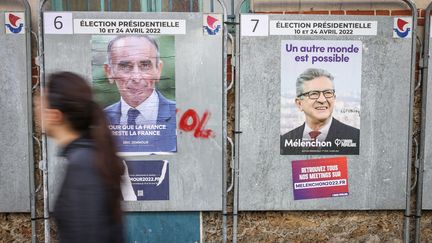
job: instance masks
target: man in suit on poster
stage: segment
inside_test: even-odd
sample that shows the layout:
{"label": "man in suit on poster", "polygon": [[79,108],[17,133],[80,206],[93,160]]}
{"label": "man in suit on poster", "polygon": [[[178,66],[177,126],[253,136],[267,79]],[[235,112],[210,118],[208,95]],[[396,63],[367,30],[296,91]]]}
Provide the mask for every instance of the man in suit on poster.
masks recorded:
{"label": "man in suit on poster", "polygon": [[332,117],[336,96],[333,82],[334,78],[330,73],[325,70],[316,68],[309,68],[302,73],[297,79],[296,84],[296,94],[295,103],[299,110],[303,112],[305,116],[305,122],[300,126],[282,135],[280,140],[281,155],[294,154],[359,154],[359,137],[360,133],[359,129],[353,127],[345,124]]}
{"label": "man in suit on poster", "polygon": [[118,138],[120,152],[176,152],[176,103],[166,98],[156,89],[155,85],[159,82],[163,67],[163,63],[160,59],[159,47],[156,41],[152,37],[145,35],[134,36],[126,35],[116,37],[109,42],[107,50],[108,59],[108,63],[104,65],[105,73],[108,78],[110,83],[115,83],[121,96],[121,100],[105,108],[105,111],[113,134]]}

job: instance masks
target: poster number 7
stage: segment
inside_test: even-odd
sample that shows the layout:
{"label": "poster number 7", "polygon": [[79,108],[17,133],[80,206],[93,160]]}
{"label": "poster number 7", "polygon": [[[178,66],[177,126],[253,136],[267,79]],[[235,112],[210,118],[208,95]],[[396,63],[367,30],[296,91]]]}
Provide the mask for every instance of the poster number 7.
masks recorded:
{"label": "poster number 7", "polygon": [[241,15],[241,21],[240,19],[241,27],[241,36],[268,36],[269,30],[269,24],[268,15]]}

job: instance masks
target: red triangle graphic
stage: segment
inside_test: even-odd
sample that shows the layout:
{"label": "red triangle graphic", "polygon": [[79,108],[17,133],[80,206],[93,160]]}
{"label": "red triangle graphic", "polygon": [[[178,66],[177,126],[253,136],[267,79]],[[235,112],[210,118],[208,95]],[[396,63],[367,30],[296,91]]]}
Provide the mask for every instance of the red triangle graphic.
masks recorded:
{"label": "red triangle graphic", "polygon": [[15,27],[17,27],[16,23],[20,18],[21,20],[21,18],[13,14],[9,14],[9,22]]}
{"label": "red triangle graphic", "polygon": [[207,16],[207,22],[209,26],[211,29],[215,29],[214,24],[217,20],[218,21],[219,20],[211,16]]}

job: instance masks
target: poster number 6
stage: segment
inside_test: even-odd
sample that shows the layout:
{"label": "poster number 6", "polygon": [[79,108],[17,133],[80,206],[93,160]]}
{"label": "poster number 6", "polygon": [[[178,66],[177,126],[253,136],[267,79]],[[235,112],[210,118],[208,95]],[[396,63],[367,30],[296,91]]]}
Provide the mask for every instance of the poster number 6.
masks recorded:
{"label": "poster number 6", "polygon": [[59,19],[63,18],[61,17],[63,16],[56,16],[54,19],[54,26],[57,30],[62,29],[63,25],[63,24]]}
{"label": "poster number 6", "polygon": [[268,36],[269,30],[269,24],[268,15],[241,15],[241,35],[244,36]]}
{"label": "poster number 6", "polygon": [[72,13],[68,12],[47,12],[45,13],[44,14],[44,33],[47,34],[73,34]]}

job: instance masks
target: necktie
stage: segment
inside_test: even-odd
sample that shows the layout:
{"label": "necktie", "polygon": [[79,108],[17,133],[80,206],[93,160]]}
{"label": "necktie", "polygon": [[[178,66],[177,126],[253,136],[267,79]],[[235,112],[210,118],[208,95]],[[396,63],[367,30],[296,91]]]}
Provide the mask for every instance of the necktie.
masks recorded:
{"label": "necktie", "polygon": [[309,132],[309,134],[312,140],[316,140],[316,138],[322,133],[319,131],[313,131]]}
{"label": "necktie", "polygon": [[140,113],[137,109],[131,108],[128,110],[127,117],[128,117],[127,124],[130,125],[136,125],[136,119]]}

